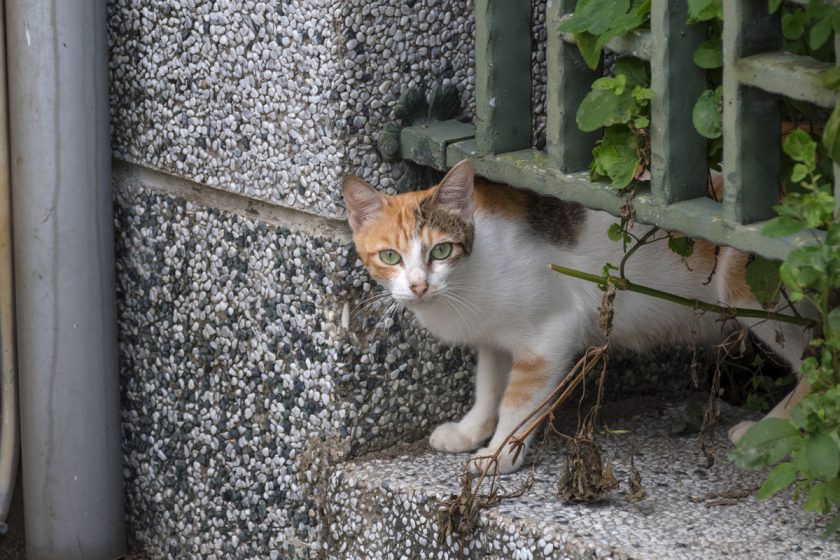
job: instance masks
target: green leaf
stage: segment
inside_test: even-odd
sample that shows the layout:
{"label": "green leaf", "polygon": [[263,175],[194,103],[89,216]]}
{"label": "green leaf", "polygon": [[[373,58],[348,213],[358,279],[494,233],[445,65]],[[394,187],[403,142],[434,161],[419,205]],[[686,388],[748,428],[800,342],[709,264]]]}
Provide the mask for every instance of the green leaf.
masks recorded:
{"label": "green leaf", "polygon": [[614,74],[617,76],[621,75],[625,76],[627,84],[631,86],[645,86],[649,84],[649,78],[648,65],[638,59],[630,57],[620,57],[615,61],[614,68]]}
{"label": "green leaf", "polygon": [[694,56],[694,62],[699,68],[710,69],[719,68],[723,66],[722,49],[722,39],[719,35],[709,39],[697,47]]}
{"label": "green leaf", "polygon": [[799,431],[787,420],[776,418],[766,418],[750,427],[741,439],[731,455],[738,465],[744,468],[758,468],[764,465],[775,463],[785,458],[800,440]]}
{"label": "green leaf", "polygon": [[789,462],[779,464],[769,472],[766,480],[758,490],[755,497],[759,500],[763,500],[789,487],[796,479],[797,470],[794,464]]}
{"label": "green leaf", "polygon": [[650,119],[645,116],[640,116],[635,118],[633,122],[633,126],[638,129],[642,129],[648,127],[650,124]]}
{"label": "green leaf", "polygon": [[826,240],[827,245],[840,245],[840,221],[832,224],[827,231]]}
{"label": "green leaf", "polygon": [[636,135],[628,127],[621,125],[606,127],[604,136],[593,149],[593,158],[591,169],[593,174],[610,177],[613,186],[620,189],[627,187],[635,176],[636,169],[639,165],[638,142]]}
{"label": "green leaf", "polygon": [[594,131],[601,127],[626,123],[631,120],[635,104],[629,92],[625,90],[618,96],[615,92],[618,82],[613,78],[601,78],[593,84],[593,88],[584,98],[578,108],[576,115],[576,121],[580,130],[585,131]]}
{"label": "green leaf", "polygon": [[812,474],[821,479],[828,480],[835,478],[840,470],[840,450],[835,442],[828,433],[822,432],[806,440],[805,449],[805,453],[808,467]]}
{"label": "green leaf", "polygon": [[812,168],[815,164],[816,160],[816,143],[807,132],[798,128],[787,136],[783,145],[783,151],[795,161],[804,163]]}
{"label": "green leaf", "polygon": [[807,23],[808,18],[804,10],[800,9],[795,9],[797,10],[783,12],[781,17],[782,31],[785,38],[789,40],[796,40],[803,36]]}
{"label": "green leaf", "polygon": [[693,245],[694,243],[692,239],[687,237],[675,237],[669,234],[668,241],[669,249],[681,257],[689,257],[693,252]]}
{"label": "green leaf", "polygon": [[839,513],[833,517],[833,519],[827,524],[825,531],[821,534],[822,538],[827,539],[831,537],[840,527],[840,513]]}
{"label": "green leaf", "polygon": [[722,120],[721,105],[722,87],[712,90],[705,90],[698,99],[693,109],[692,116],[692,121],[697,131],[706,138],[711,139],[720,137],[722,133]]}
{"label": "green leaf", "polygon": [[769,0],[768,3],[768,10],[770,14],[772,14],[776,12],[782,4],[782,0]]}
{"label": "green leaf", "polygon": [[612,241],[618,241],[622,239],[624,235],[624,231],[620,224],[615,223],[610,225],[607,232],[608,237]]}
{"label": "green leaf", "polygon": [[688,21],[691,23],[702,21],[707,21],[715,18],[722,19],[722,0],[688,0]]}
{"label": "green leaf", "polygon": [[840,90],[840,67],[835,66],[820,73],[820,82],[826,87],[835,90]]}
{"label": "green leaf", "polygon": [[825,483],[816,483],[811,486],[808,492],[807,498],[805,502],[802,506],[803,511],[811,511],[825,514],[829,512],[831,507],[827,495],[827,488]]}
{"label": "green leaf", "polygon": [[627,78],[623,75],[619,75],[615,76],[608,76],[599,78],[593,82],[592,87],[593,90],[607,90],[617,96],[621,96],[627,89]]}
{"label": "green leaf", "polygon": [[835,308],[828,313],[827,320],[829,328],[832,332],[832,335],[836,335],[840,334],[840,308]]}
{"label": "green leaf", "polygon": [[798,183],[802,181],[806,178],[809,173],[808,167],[801,163],[796,163],[793,168],[791,175],[791,181]]}
{"label": "green leaf", "polygon": [[825,126],[822,138],[822,142],[829,156],[834,161],[840,163],[840,104],[834,106],[834,108]]}
{"label": "green leaf", "polygon": [[811,29],[809,35],[809,47],[813,50],[815,50],[822,46],[829,37],[833,29],[832,24],[832,18],[828,17],[824,17],[817,20],[817,21]]}
{"label": "green leaf", "polygon": [[595,70],[599,65],[601,58],[602,48],[598,41],[598,36],[592,34],[587,32],[574,33],[576,44],[585,62],[590,69]]}
{"label": "green leaf", "polygon": [[779,289],[781,285],[781,279],[779,273],[779,269],[780,263],[769,260],[759,256],[755,256],[748,264],[746,270],[746,281],[751,290],[761,305],[765,308],[773,307],[778,301],[779,297]]}
{"label": "green leaf", "polygon": [[801,221],[785,216],[778,216],[768,221],[768,223],[762,228],[762,233],[770,237],[781,237],[794,234],[802,229],[804,225]]}
{"label": "green leaf", "polygon": [[627,13],[630,7],[630,0],[579,0],[572,15],[564,18],[558,28],[560,31],[577,33],[583,31],[587,31],[594,35],[604,34],[615,22]]}

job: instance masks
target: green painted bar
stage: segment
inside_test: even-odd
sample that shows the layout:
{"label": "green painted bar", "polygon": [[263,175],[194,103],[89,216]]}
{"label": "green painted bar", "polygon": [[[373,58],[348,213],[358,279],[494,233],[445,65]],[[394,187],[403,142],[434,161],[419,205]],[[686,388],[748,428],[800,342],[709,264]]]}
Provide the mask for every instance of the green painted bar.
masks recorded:
{"label": "green painted bar", "polygon": [[522,0],[476,0],[476,39],[475,43],[476,71],[476,133],[478,146],[484,153],[498,153],[531,147],[531,2]]}
{"label": "green painted bar", "polygon": [[651,104],[651,188],[655,197],[665,204],[704,196],[707,189],[707,140],[700,135],[691,124],[693,106],[706,87],[706,72],[693,63],[695,49],[706,40],[706,26],[701,24],[687,25],[688,10],[686,0],[653,0],[651,7],[651,33],[653,40],[651,63],[651,86],[655,94]]}
{"label": "green painted bar", "polygon": [[[835,207],[834,214],[836,218],[840,218],[840,165],[835,161],[832,166],[833,170],[833,193],[835,201]],[[834,43],[835,56],[836,64],[840,65],[840,34],[835,34]]]}
{"label": "green painted bar", "polygon": [[547,39],[546,55],[547,77],[547,101],[546,150],[555,167],[564,171],[578,171],[588,169],[592,156],[592,149],[600,134],[599,132],[583,132],[579,130],[575,119],[577,108],[589,90],[593,81],[602,75],[600,69],[592,71],[585,63],[576,46],[563,41],[562,34],[556,29],[563,14],[573,11],[575,0],[555,0],[548,4],[546,17]]}
{"label": "green painted bar", "polygon": [[802,56],[783,51],[757,54],[739,60],[736,64],[736,74],[742,84],[756,87],[768,92],[774,93],[798,100],[805,101],[825,107],[833,108],[838,98],[838,93],[822,85],[819,74],[833,66],[829,63],[825,63],[806,56]]}
{"label": "green painted bar", "polygon": [[400,135],[400,143],[401,157],[439,170],[446,170],[446,146],[453,142],[475,137],[475,126],[471,123],[465,123],[454,120],[449,120],[402,128]]}
{"label": "green painted bar", "polygon": [[[653,48],[653,39],[650,31],[644,30],[636,30],[623,37],[617,37],[612,39],[606,44],[605,48],[611,52],[618,54],[637,58],[648,61],[651,59],[651,55]],[[575,44],[574,34],[570,33],[562,33],[561,38],[565,43]]]}
{"label": "green painted bar", "polygon": [[781,122],[780,103],[776,95],[739,83],[738,66],[739,59],[765,52],[777,51],[781,45],[781,33],[778,15],[768,15],[766,0],[731,0],[724,3],[724,20],[729,23],[724,26],[723,39],[724,63],[724,102],[723,121],[724,155],[723,160],[725,184],[723,217],[729,224],[745,224],[765,219],[774,215],[772,207],[778,200],[778,192],[780,165],[780,130]]}
{"label": "green painted bar", "polygon": [[[553,168],[543,151],[525,150],[497,155],[480,155],[473,139],[450,144],[447,149],[447,163],[451,166],[466,158],[472,159],[478,174],[494,181],[515,185],[570,201],[578,202],[589,208],[606,211],[617,216],[626,200],[606,183],[592,183],[587,173],[565,174]],[[806,232],[785,238],[770,238],[761,234],[763,222],[748,225],[728,224],[721,218],[721,204],[707,198],[701,198],[662,205],[648,192],[642,191],[637,193],[633,201],[636,219],[640,223],[655,224],[667,230],[679,231],[693,237],[755,253],[771,259],[783,260],[791,249],[808,244],[814,238]],[[820,237],[823,232],[813,232]]]}

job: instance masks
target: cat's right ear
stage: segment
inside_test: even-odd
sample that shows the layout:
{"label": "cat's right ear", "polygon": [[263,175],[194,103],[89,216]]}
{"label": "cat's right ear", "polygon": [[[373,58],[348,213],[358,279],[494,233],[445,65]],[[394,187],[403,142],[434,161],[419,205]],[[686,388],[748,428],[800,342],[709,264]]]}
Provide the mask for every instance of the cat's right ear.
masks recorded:
{"label": "cat's right ear", "polygon": [[360,178],[355,176],[345,176],[342,180],[343,197],[348,211],[350,226],[354,232],[360,231],[364,224],[376,217],[384,205],[384,196],[370,185]]}

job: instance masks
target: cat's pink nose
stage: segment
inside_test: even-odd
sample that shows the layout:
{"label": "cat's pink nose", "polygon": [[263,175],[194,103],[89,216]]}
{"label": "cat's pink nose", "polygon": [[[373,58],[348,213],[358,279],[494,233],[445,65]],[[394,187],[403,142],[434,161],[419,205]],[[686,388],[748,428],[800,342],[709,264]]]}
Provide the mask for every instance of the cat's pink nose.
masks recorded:
{"label": "cat's pink nose", "polygon": [[425,282],[418,282],[416,283],[412,283],[410,286],[411,291],[420,298],[428,289],[428,284]]}

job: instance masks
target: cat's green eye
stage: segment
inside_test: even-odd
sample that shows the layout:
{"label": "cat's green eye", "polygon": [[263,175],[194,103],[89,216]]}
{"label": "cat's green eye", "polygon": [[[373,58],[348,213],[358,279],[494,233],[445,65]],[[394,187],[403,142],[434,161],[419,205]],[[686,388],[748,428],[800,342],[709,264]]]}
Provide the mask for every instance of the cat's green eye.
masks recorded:
{"label": "cat's green eye", "polygon": [[431,258],[435,260],[442,260],[448,258],[452,251],[452,243],[448,242],[444,242],[436,245],[432,248],[431,253]]}
{"label": "cat's green eye", "polygon": [[390,265],[396,265],[401,261],[401,257],[399,253],[391,249],[387,249],[379,252],[379,257],[385,264]]}

